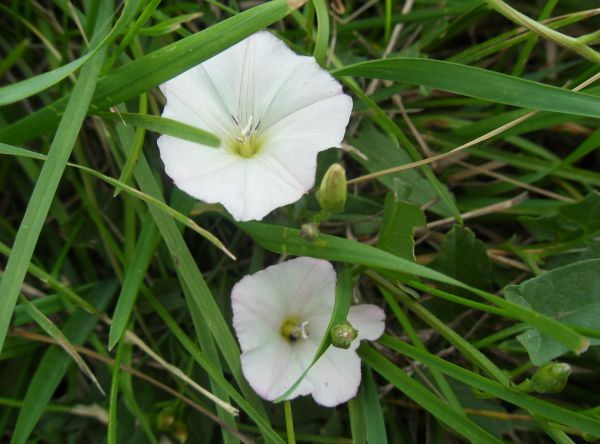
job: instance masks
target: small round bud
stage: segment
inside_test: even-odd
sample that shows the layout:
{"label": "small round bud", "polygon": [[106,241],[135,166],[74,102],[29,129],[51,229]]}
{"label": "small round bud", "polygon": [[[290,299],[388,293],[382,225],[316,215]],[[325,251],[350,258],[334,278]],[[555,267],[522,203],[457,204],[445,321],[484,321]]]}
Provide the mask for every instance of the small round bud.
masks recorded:
{"label": "small round bud", "polygon": [[538,368],[531,379],[533,389],[538,393],[544,394],[549,393],[559,393],[564,389],[567,383],[571,370],[569,364],[563,363],[549,362]]}
{"label": "small round bud", "polygon": [[344,168],[340,164],[336,163],[329,167],[322,180],[316,197],[321,207],[322,211],[331,214],[342,212],[344,209],[347,193],[346,177]]}
{"label": "small round bud", "polygon": [[178,442],[182,444],[186,442],[188,438],[188,431],[186,425],[181,421],[179,420],[174,423],[170,432],[174,439],[176,439]]}
{"label": "small round bud", "polygon": [[333,346],[344,349],[348,349],[353,341],[357,338],[358,332],[349,322],[346,321],[342,323],[335,325],[331,330],[331,341]]}
{"label": "small round bud", "polygon": [[169,406],[165,408],[159,412],[156,418],[156,426],[159,431],[169,431],[175,422],[176,418],[175,417],[175,413],[173,408]]}
{"label": "small round bud", "polygon": [[300,236],[304,239],[310,241],[311,241],[317,238],[319,234],[319,229],[317,225],[313,223],[306,223],[301,226],[300,232]]}

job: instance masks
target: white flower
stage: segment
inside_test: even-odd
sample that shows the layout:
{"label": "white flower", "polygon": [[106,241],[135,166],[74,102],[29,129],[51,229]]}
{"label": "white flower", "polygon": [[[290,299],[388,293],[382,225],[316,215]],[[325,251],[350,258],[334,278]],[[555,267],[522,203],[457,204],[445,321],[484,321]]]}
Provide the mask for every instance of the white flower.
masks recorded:
{"label": "white flower", "polygon": [[296,201],[314,185],[317,152],[340,145],[351,113],[352,99],[342,92],[341,85],[316,63],[315,58],[296,55],[280,40],[267,32],[259,32],[203,63],[162,84],[160,88],[168,101],[161,115],[214,133],[221,138],[221,146],[217,149],[165,135],[157,140],[166,171],[179,188],[192,196],[209,203],[222,203],[236,220],[261,219],[274,209]]}
{"label": "white flower", "polygon": [[[298,379],[311,362],[326,331],[334,307],[336,275],[332,265],[327,261],[302,257],[279,264],[245,277],[234,286],[232,293],[233,323],[242,351],[241,361],[243,373],[254,390],[264,399],[273,400],[284,394]],[[302,382],[289,398],[311,394],[317,403],[331,407],[355,397],[361,379],[360,360],[356,352],[361,339],[375,340],[384,332],[384,313],[379,307],[365,304],[351,307],[348,320],[358,332],[358,337],[347,350],[330,346],[308,373]]]}

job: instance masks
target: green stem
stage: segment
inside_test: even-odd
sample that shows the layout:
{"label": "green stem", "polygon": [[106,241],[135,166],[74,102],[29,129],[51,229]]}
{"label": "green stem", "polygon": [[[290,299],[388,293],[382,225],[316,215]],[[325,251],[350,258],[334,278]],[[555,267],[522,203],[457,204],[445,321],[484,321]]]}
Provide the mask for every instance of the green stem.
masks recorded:
{"label": "green stem", "polygon": [[291,403],[289,400],[285,400],[284,403],[285,420],[287,436],[288,444],[296,444],[295,438],[293,421]]}
{"label": "green stem", "polygon": [[514,22],[529,29],[535,33],[564,47],[573,51],[596,64],[600,64],[600,53],[587,46],[581,41],[573,37],[567,36],[548,27],[526,16],[505,3],[501,0],[486,0],[489,5],[498,12]]}

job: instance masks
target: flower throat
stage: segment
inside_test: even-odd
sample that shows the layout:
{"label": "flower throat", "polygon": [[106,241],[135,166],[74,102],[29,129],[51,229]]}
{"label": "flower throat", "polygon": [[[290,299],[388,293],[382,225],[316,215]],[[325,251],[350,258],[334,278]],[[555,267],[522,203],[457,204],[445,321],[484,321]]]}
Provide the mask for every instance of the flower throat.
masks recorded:
{"label": "flower throat", "polygon": [[240,131],[238,135],[234,137],[230,144],[230,147],[233,152],[243,158],[250,158],[259,152],[263,144],[262,139],[258,136],[257,131],[260,125],[260,120],[253,127],[253,116],[250,115],[247,123],[242,127],[240,119],[231,114],[231,117],[239,131]]}

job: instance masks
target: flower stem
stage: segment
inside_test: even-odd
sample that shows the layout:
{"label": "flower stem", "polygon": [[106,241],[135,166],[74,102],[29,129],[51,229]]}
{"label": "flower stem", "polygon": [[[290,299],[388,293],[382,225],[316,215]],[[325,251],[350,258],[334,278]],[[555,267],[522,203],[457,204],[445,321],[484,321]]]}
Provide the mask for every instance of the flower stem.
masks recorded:
{"label": "flower stem", "polygon": [[293,421],[292,414],[291,402],[289,400],[285,400],[284,403],[285,420],[286,426],[288,444],[296,444],[295,438]]}

